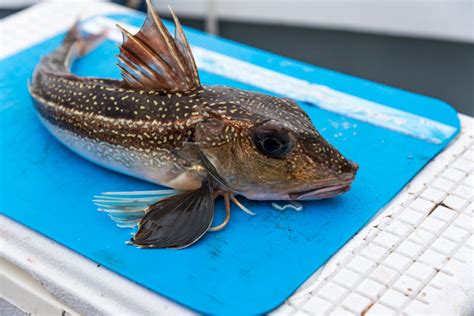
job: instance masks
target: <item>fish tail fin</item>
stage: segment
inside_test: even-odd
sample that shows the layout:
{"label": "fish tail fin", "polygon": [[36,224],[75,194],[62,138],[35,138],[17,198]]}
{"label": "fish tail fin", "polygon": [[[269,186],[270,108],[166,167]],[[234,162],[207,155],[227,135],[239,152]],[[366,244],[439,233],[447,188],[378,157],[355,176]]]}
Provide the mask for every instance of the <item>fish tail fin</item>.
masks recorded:
{"label": "fish tail fin", "polygon": [[80,57],[85,55],[97,47],[106,37],[108,33],[108,30],[105,30],[99,33],[86,36],[82,35],[80,31],[80,23],[78,19],[69,30],[66,34],[62,45],[68,47],[75,46],[76,52],[76,57]]}
{"label": "fish tail fin", "polygon": [[82,35],[80,31],[80,23],[78,19],[66,34],[62,43],[58,48],[48,55],[42,58],[40,65],[38,70],[66,74],[70,74],[70,68],[75,59],[85,55],[95,48],[97,45],[105,39],[107,35],[107,30],[100,33],[86,36]]}

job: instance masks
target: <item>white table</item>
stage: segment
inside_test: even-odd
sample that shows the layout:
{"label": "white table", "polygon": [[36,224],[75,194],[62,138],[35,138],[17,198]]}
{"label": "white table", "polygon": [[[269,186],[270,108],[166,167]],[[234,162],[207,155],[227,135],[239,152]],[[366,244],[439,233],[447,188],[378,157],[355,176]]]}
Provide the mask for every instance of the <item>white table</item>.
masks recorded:
{"label": "white table", "polygon": [[[316,314],[373,315],[426,313],[456,315],[474,309],[473,248],[474,212],[473,207],[474,167],[474,119],[461,114],[462,132],[449,147],[433,161],[385,208],[358,234],[324,266],[317,271],[305,284],[274,313],[287,315]],[[0,215],[0,247],[2,258],[0,262],[0,294],[8,301],[25,311],[37,314],[59,315],[66,311],[71,314],[192,314],[193,312],[150,291],[102,267],[47,238],[5,217]],[[101,13],[124,12],[126,8],[106,3],[86,3],[78,1],[63,3],[43,3],[0,21],[2,43],[0,58],[13,54],[69,27],[78,15],[82,18]]]}

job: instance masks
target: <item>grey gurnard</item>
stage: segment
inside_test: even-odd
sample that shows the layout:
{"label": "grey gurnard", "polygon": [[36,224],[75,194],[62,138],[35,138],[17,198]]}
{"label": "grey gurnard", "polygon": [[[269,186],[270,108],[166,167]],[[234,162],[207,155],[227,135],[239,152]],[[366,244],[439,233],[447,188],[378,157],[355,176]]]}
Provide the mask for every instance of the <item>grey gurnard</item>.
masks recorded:
{"label": "grey gurnard", "polygon": [[[138,33],[133,35],[122,28],[123,40],[118,57],[122,80],[117,80],[75,76],[70,71],[71,62],[90,51],[106,34],[82,36],[77,22],[67,33],[62,45],[41,60],[34,70],[29,86],[39,117],[48,130],[65,145],[83,157],[104,167],[135,177],[176,189],[177,193],[145,206],[141,215],[137,219],[138,231],[129,242],[140,247],[157,248],[184,248],[199,240],[207,231],[221,229],[227,224],[230,214],[230,200],[241,206],[235,196],[240,195],[253,200],[312,200],[336,196],[349,189],[358,168],[355,163],[345,158],[319,134],[309,117],[294,100],[229,87],[202,85],[192,53],[180,23],[172,11],[175,27],[175,37],[171,36],[149,1],[147,17]],[[214,216],[215,198],[223,195],[226,207],[225,221],[216,227],[211,227]]]}

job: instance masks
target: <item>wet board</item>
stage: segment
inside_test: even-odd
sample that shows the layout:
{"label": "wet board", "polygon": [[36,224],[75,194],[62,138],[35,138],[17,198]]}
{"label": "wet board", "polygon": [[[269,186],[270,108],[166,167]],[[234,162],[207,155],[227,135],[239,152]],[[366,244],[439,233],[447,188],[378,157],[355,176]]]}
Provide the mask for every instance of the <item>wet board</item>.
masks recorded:
{"label": "wet board", "polygon": [[[254,218],[234,208],[229,226],[222,231],[208,234],[194,246],[183,250],[143,250],[124,244],[133,230],[119,228],[103,213],[96,211],[91,198],[100,192],[157,189],[157,186],[104,169],[81,158],[55,140],[42,126],[35,113],[27,88],[27,82],[33,68],[41,56],[55,48],[63,38],[61,34],[1,61],[0,121],[1,181],[0,199],[1,211],[9,217],[39,232],[119,274],[196,311],[211,314],[253,314],[267,312],[277,307],[334,254],[410,181],[425,165],[449,143],[460,129],[456,111],[444,102],[298,62],[190,29],[185,29],[195,54],[203,83],[226,85],[296,98],[309,115],[321,133],[345,155],[361,166],[352,190],[340,197],[322,201],[304,203],[304,211],[298,212],[290,209],[279,211],[271,207],[270,202],[255,202],[242,199],[243,203],[257,214]],[[110,38],[89,55],[76,63],[72,71],[80,75],[119,78],[116,62],[118,33],[110,32]],[[141,25],[144,15],[138,14],[95,17],[83,23],[83,28],[92,33],[119,22],[133,29]],[[219,200],[216,223],[223,219],[223,203]]]}

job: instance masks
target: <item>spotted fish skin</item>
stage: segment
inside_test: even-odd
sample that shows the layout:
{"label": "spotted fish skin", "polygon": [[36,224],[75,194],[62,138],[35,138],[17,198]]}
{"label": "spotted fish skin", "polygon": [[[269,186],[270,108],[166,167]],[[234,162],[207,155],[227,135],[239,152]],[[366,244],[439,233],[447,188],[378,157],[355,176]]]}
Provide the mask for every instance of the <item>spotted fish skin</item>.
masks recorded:
{"label": "spotted fish skin", "polygon": [[[69,78],[48,73],[34,81],[31,90],[38,112],[48,129],[66,145],[83,156],[106,167],[159,184],[165,185],[178,189],[191,189],[199,187],[201,178],[199,162],[193,160],[180,158],[178,153],[184,143],[192,137],[194,124],[201,116],[197,111],[197,93],[187,93],[194,102],[179,107],[178,95],[139,90],[122,89],[115,80],[97,80]],[[181,174],[182,178],[176,182]]]}
{"label": "spotted fish skin", "polygon": [[[182,158],[180,152],[186,144],[194,140],[196,124],[209,117],[209,113],[216,113],[226,120],[235,121],[234,126],[245,127],[240,121],[255,123],[271,117],[293,119],[293,124],[286,124],[296,131],[304,131],[308,134],[317,132],[308,121],[307,116],[299,107],[286,100],[256,93],[223,86],[203,86],[191,91],[168,93],[151,90],[140,90],[123,88],[118,80],[110,80],[72,77],[60,74],[38,73],[30,88],[38,112],[51,130],[68,146],[85,157],[106,167],[159,184],[165,185],[178,189],[188,189],[198,187],[202,177],[201,171],[204,169],[199,161],[190,157]],[[238,136],[237,128],[227,128],[222,136],[228,140]],[[167,168],[171,169],[168,174],[162,171]],[[174,181],[181,175],[180,181]]]}
{"label": "spotted fish skin", "polygon": [[[266,111],[264,100],[273,97],[223,86],[203,86],[192,91],[172,93],[127,89],[120,86],[120,82],[113,80],[78,78],[46,73],[37,75],[31,87],[31,92],[38,112],[49,129],[66,145],[83,156],[106,167],[159,184],[165,185],[178,189],[191,189],[199,186],[204,168],[198,160],[191,157],[182,158],[180,152],[187,143],[192,142],[195,136],[196,124],[209,117],[209,113],[216,113],[229,120],[234,119],[256,122],[267,117],[266,112],[285,113],[292,116],[284,104],[280,111],[275,112],[278,103],[272,103],[271,111]],[[237,137],[238,131],[234,128],[227,128],[221,136],[228,140]],[[310,127],[305,121],[296,125]],[[173,181],[181,175],[180,181]],[[170,172],[162,172],[168,168]],[[301,115],[305,119],[303,111]]]}
{"label": "spotted fish skin", "polygon": [[29,87],[39,117],[49,131],[66,146],[92,162],[113,170],[158,184],[185,191],[144,208],[137,233],[130,242],[141,247],[166,248],[182,248],[191,245],[203,236],[211,227],[214,211],[214,199],[221,194],[226,199],[226,224],[229,218],[230,201],[237,194],[253,200],[307,200],[333,197],[348,191],[358,167],[327,142],[316,129],[308,115],[292,100],[224,86],[201,85],[191,50],[177,18],[173,14],[176,35],[172,38],[148,1],[148,15],[140,31],[135,36],[122,29],[124,40],[120,47],[119,64],[122,80],[80,77],[71,74],[70,67],[74,60],[90,51],[106,34],[82,37],[77,23],[67,34],[61,46],[43,58],[34,70]]}

